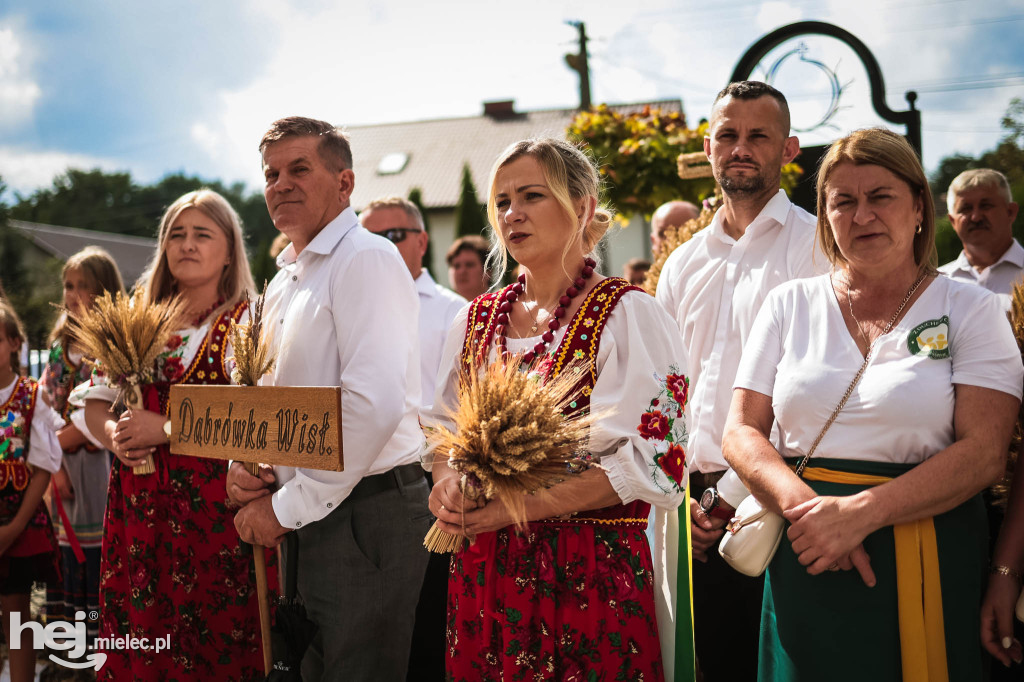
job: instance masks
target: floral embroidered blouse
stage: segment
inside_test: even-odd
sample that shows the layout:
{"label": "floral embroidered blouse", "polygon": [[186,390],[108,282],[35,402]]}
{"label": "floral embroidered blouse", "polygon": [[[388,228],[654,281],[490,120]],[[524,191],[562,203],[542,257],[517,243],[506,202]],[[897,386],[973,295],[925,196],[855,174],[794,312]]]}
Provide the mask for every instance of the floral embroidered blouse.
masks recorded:
{"label": "floral embroidered blouse", "polygon": [[[612,311],[601,334],[597,355],[597,378],[590,396],[591,410],[604,416],[591,430],[589,450],[599,458],[613,487],[623,503],[642,500],[662,509],[675,509],[683,502],[687,476],[686,448],[688,435],[686,420],[689,385],[686,376],[686,355],[678,327],[653,298],[636,290],[625,294]],[[420,414],[424,426],[452,426],[445,413],[454,407],[458,389],[460,361],[470,306],[466,306],[456,317],[448,335],[438,375],[434,406]],[[528,351],[540,340],[539,336],[525,339],[507,338],[508,350],[513,353]],[[594,301],[594,309],[582,312],[581,326],[587,329],[594,326],[602,309],[601,301]],[[569,327],[567,323],[558,330],[549,348],[557,349]],[[488,362],[494,362],[497,356],[492,342]]]}

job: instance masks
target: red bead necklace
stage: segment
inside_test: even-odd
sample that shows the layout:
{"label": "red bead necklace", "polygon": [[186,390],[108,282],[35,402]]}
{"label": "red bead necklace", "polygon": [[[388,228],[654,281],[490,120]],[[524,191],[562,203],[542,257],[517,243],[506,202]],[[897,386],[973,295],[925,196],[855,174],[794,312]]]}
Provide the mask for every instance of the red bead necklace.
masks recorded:
{"label": "red bead necklace", "polygon": [[[548,330],[543,333],[540,341],[529,351],[524,354],[522,360],[528,364],[545,353],[548,345],[554,338],[554,334],[561,324],[560,320],[565,314],[572,301],[586,286],[586,281],[593,276],[596,260],[586,257],[580,274],[560,298],[557,306],[551,314],[551,318],[548,322]],[[517,282],[504,295],[504,299],[498,307],[497,325],[495,329],[495,335],[500,357],[507,361],[510,355],[507,349],[507,329],[513,305],[519,296],[525,291],[526,273],[520,275]]]}
{"label": "red bead necklace", "polygon": [[212,306],[194,318],[191,327],[199,327],[208,316],[225,303],[225,299],[221,296]]}

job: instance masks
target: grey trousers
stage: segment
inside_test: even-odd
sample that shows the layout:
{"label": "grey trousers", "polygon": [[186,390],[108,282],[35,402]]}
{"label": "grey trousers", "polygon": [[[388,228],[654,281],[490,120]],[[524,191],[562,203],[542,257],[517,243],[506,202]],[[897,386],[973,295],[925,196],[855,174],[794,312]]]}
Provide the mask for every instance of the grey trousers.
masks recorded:
{"label": "grey trousers", "polygon": [[428,486],[421,476],[418,481],[355,500],[347,499],[323,519],[298,530],[297,589],[305,604],[308,617],[319,625],[319,632],[304,656],[301,671],[304,682],[405,681],[417,602],[429,556],[422,543],[433,519],[427,507]]}

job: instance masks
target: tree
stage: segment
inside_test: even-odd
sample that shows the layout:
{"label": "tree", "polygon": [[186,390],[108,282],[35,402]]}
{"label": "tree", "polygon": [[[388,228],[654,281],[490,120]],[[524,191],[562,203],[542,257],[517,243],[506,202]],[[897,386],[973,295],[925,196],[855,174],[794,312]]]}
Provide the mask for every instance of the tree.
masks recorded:
{"label": "tree", "polygon": [[475,188],[468,164],[464,163],[460,196],[456,207],[455,222],[455,238],[471,235],[482,235],[487,225],[484,207],[478,202]]}
{"label": "tree", "polygon": [[[418,187],[414,187],[409,191],[408,200],[418,208],[422,217],[424,230],[429,236],[430,232],[429,222],[426,211],[422,203],[422,190]],[[433,254],[433,244],[432,240],[428,242],[421,265],[430,272],[431,276],[436,280],[437,278],[432,270]]]}
{"label": "tree", "polygon": [[26,197],[16,194],[17,202],[11,209],[11,217],[27,221],[123,234],[152,237],[156,236],[160,218],[168,206],[185,193],[206,187],[223,195],[235,209],[241,218],[254,279],[262,288],[262,282],[273,277],[276,272],[275,262],[269,256],[270,245],[277,233],[269,216],[262,193],[256,192],[247,194],[243,182],[226,186],[218,180],[209,180],[180,173],[168,174],[153,185],[138,185],[126,172],[108,173],[98,169],[87,170],[70,169],[55,178],[51,187],[39,190]]}
{"label": "tree", "polygon": [[8,224],[10,209],[2,199],[6,186],[0,178],[0,272],[2,276],[2,286],[25,328],[29,350],[45,348],[50,328],[57,314],[51,303],[61,303],[60,265],[54,258],[47,261],[42,268],[31,269],[26,266],[25,259],[27,241]]}

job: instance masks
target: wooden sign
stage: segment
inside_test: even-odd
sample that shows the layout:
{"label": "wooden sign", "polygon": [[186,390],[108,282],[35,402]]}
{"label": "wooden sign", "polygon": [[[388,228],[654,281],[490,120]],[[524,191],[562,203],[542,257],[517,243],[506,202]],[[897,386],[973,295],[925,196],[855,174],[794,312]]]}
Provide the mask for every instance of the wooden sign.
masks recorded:
{"label": "wooden sign", "polygon": [[176,454],[335,471],[343,470],[340,387],[263,387],[188,385],[171,386],[169,413],[171,422],[170,451]]}

